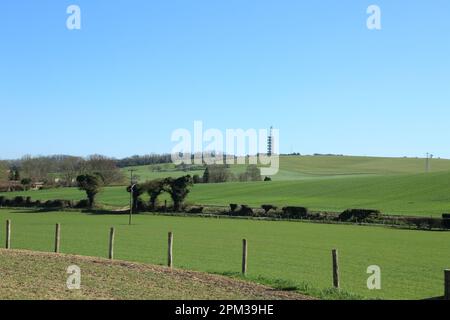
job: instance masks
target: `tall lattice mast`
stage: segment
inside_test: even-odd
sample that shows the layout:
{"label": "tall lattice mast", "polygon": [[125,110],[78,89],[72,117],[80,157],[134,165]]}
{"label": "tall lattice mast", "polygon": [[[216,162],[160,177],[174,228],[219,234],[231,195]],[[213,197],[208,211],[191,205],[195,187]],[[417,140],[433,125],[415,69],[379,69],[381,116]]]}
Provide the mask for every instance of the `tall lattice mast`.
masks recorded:
{"label": "tall lattice mast", "polygon": [[274,141],[273,140],[273,128],[271,125],[270,129],[267,142],[267,152],[268,156],[271,156],[273,153],[273,145]]}

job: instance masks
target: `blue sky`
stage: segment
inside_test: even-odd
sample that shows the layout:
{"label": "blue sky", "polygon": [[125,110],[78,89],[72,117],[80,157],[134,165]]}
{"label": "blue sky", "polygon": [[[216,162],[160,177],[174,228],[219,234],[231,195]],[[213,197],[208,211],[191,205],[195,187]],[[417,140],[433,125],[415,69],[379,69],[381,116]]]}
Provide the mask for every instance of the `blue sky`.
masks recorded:
{"label": "blue sky", "polygon": [[[1,159],[19,157],[25,154],[69,154],[84,155],[99,153],[117,157],[154,152],[170,152],[174,144],[170,139],[172,131],[179,128],[193,129],[194,120],[203,120],[205,128],[249,128],[262,129],[273,125],[280,129],[281,152],[320,153],[391,156],[423,156],[427,152],[449,159],[450,79],[450,5],[449,0],[421,1],[373,1],[201,0],[128,1],[76,0],[18,0],[0,2],[0,65]],[[380,5],[382,15],[382,31],[366,29],[366,8],[372,4]],[[80,5],[82,29],[69,31],[66,27],[66,8],[72,4]]]}

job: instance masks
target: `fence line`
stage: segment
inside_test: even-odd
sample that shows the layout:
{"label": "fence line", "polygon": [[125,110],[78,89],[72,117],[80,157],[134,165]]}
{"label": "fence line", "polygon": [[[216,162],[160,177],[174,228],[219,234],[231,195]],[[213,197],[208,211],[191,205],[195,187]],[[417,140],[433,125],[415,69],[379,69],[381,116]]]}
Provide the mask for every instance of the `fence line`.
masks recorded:
{"label": "fence line", "polygon": [[[340,278],[339,257],[337,249],[332,249],[332,265],[333,287],[339,289],[341,288]],[[248,272],[248,239],[242,239],[242,275],[246,276]],[[168,267],[173,269],[174,263],[173,248],[174,236],[173,232],[168,232]],[[450,269],[444,269],[444,295],[442,298],[445,300],[450,300]],[[109,236],[109,251],[108,258],[113,261],[114,257],[115,228],[111,226]],[[61,229],[61,224],[57,223],[55,230],[55,244],[54,253],[60,253]],[[8,219],[6,222],[6,249],[11,249],[11,230],[12,222]]]}

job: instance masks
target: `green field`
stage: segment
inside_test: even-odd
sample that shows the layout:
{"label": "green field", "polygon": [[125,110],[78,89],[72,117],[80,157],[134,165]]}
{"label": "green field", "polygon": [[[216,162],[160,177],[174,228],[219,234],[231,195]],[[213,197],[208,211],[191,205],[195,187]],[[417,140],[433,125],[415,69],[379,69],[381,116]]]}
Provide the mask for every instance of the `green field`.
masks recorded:
{"label": "green field", "polygon": [[[261,276],[267,279],[282,279],[301,287],[305,282],[318,289],[325,289],[331,287],[331,248],[339,248],[343,289],[369,298],[418,299],[442,295],[443,285],[443,270],[450,266],[449,244],[450,233],[402,230],[374,227],[317,224],[296,222],[284,222],[204,218],[172,217],[145,215],[134,216],[135,226],[127,226],[127,215],[96,215],[71,212],[35,213],[27,211],[1,209],[0,220],[12,219],[12,247],[42,251],[52,251],[55,223],[62,223],[62,253],[107,257],[109,227],[117,227],[115,252],[118,259],[157,264],[164,264],[166,260],[167,232],[172,230],[175,234],[174,259],[176,267],[201,271],[229,274],[239,273],[241,260],[241,240],[246,237],[249,242],[249,278],[254,279]],[[366,287],[366,270],[369,265],[380,265],[382,272],[382,291],[369,291]],[[0,242],[4,244],[4,232],[0,232]]]}
{"label": "green field", "polygon": [[[328,178],[345,178],[355,176],[371,176],[376,175],[380,176],[404,174],[417,174],[425,172],[425,159],[417,158],[393,158],[371,157],[345,156],[282,156],[280,159],[280,169],[278,174],[271,178],[276,181],[297,180],[306,180]],[[129,176],[129,169],[136,170],[135,175],[142,181],[167,177],[169,176],[176,177],[188,174],[195,175],[193,174],[203,175],[203,171],[199,170],[183,172],[175,169],[174,164],[162,164],[158,165],[137,166],[122,169],[125,175]],[[444,159],[433,159],[431,163],[431,172],[441,172],[445,171],[450,172],[450,160]],[[231,170],[234,174],[238,174],[246,169],[244,165],[232,165]],[[156,171],[157,167],[161,171]]]}
{"label": "green field", "polygon": [[[228,206],[230,203],[245,204],[257,207],[263,204],[272,204],[280,207],[290,205],[307,207],[312,210],[340,212],[349,208],[367,208],[380,210],[386,214],[395,214],[439,217],[443,213],[450,212],[450,160],[433,159],[430,173],[424,173],[425,159],[322,156],[299,156],[295,157],[281,157],[281,170],[272,182],[253,182],[245,183],[233,182],[218,184],[196,184],[187,199],[188,204]],[[36,200],[49,200],[56,199],[79,200],[85,198],[84,193],[74,188],[59,188],[39,191],[4,193],[0,194],[10,198],[17,196],[30,196]],[[129,203],[129,195],[123,186],[107,187],[98,195],[98,203],[109,208],[125,208]],[[202,171],[176,171],[174,165],[169,164],[160,166],[162,171],[155,171],[155,166],[147,166],[133,167],[141,181],[170,176],[176,177],[188,174],[202,174]],[[245,166],[236,166],[231,169],[236,174],[244,170]],[[163,195],[161,200],[168,199],[167,195]],[[131,168],[124,168],[125,173]]]}
{"label": "green field", "polygon": [[[194,186],[187,200],[189,204],[218,205],[227,206],[231,203],[246,204],[257,207],[263,204],[273,204],[281,207],[288,205],[305,206],[312,210],[329,211],[335,211],[339,212],[349,208],[367,208],[378,209],[387,214],[396,214],[439,217],[442,213],[450,212],[450,171],[436,171],[431,173],[387,174],[370,174],[368,166],[357,175],[355,167],[360,167],[355,164],[349,167],[344,167],[342,163],[339,172],[346,172],[338,175],[336,169],[332,175],[318,175],[320,170],[316,170],[316,179],[312,177],[294,180],[283,180],[268,182],[260,182],[240,183],[236,182],[219,184],[199,184]],[[84,193],[74,188],[60,188],[56,189],[37,191],[6,193],[0,194],[10,198],[17,196],[30,196],[36,200],[65,199],[79,200],[85,198]],[[99,194],[98,202],[108,207],[126,207],[129,202],[129,194],[125,191],[125,187],[107,187]],[[376,170],[374,165],[370,170]]]}

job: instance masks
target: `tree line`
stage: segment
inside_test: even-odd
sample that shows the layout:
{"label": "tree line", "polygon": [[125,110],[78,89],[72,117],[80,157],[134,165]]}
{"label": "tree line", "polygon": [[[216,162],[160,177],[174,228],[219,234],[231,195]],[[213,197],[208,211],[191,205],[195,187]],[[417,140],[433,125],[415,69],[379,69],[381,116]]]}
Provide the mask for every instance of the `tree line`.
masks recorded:
{"label": "tree line", "polygon": [[238,174],[234,174],[230,169],[230,165],[207,165],[202,177],[194,176],[194,183],[220,183],[236,181],[242,182],[253,181],[260,181],[262,180],[260,168],[255,165],[248,165],[245,170],[245,171]]}
{"label": "tree line", "polygon": [[[186,198],[190,191],[190,188],[193,184],[193,178],[189,175],[177,178],[173,178],[169,177],[164,179],[158,179],[130,185],[126,189],[127,192],[131,193],[133,210],[137,211],[141,209],[147,209],[156,210],[158,198],[163,192],[167,192],[171,197],[173,204],[173,210],[178,211],[180,210]],[[89,208],[93,208],[95,204],[95,199],[97,195],[101,190],[105,183],[102,175],[98,173],[86,174],[80,175],[76,178],[77,184],[79,189],[86,192]],[[144,203],[141,199],[141,196],[145,193],[147,193],[149,197],[148,203]]]}
{"label": "tree line", "polygon": [[85,158],[74,156],[57,155],[55,156],[40,156],[36,157],[26,156],[18,160],[6,161],[0,161],[0,182],[15,181],[26,185],[33,182],[42,182],[48,185],[72,186],[76,185],[76,177],[82,174],[89,174],[97,173],[101,175],[103,180],[106,185],[119,184],[124,183],[125,179],[124,175],[117,165],[115,159],[100,155],[92,155]]}

